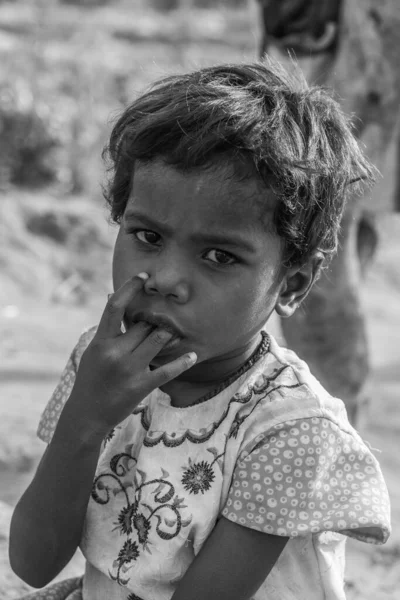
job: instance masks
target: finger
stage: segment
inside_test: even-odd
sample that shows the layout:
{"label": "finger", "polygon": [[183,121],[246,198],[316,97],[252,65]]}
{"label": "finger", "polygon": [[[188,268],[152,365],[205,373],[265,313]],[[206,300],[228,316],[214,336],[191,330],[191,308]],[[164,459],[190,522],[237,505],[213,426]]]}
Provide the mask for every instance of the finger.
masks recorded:
{"label": "finger", "polygon": [[133,352],[146,338],[153,330],[154,326],[144,321],[140,321],[136,323],[125,333],[117,338],[114,342],[120,352],[124,355]]}
{"label": "finger", "polygon": [[97,335],[104,338],[115,337],[121,335],[121,323],[126,309],[128,305],[134,297],[143,287],[144,282],[149,278],[147,273],[141,273],[129,279],[117,290],[109,297],[98,326]]}
{"label": "finger", "polygon": [[151,361],[169,341],[170,341],[174,334],[169,331],[165,330],[160,327],[156,329],[152,330],[148,336],[143,341],[134,351],[134,359],[136,364],[144,366],[148,366]]}
{"label": "finger", "polygon": [[175,378],[185,371],[193,367],[197,360],[197,356],[195,352],[190,352],[154,370],[148,375],[151,382],[151,391],[156,388],[161,386]]}

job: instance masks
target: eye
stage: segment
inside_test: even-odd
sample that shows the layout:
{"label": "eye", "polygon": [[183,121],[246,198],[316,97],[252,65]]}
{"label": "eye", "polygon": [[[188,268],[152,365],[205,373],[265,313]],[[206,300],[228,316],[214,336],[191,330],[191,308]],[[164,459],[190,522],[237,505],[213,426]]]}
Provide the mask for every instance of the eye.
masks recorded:
{"label": "eye", "polygon": [[213,249],[207,252],[208,255],[214,255],[214,258],[209,258],[210,261],[222,266],[229,266],[237,263],[238,262],[235,256],[231,254],[221,250]]}
{"label": "eye", "polygon": [[[141,229],[133,229],[127,231],[127,234],[133,235],[136,241],[141,244],[150,248],[155,246],[159,247],[161,236],[157,233],[151,230]],[[205,255],[208,261],[218,266],[223,267],[233,266],[239,262],[235,256],[227,252],[217,249],[213,249],[206,252]]]}
{"label": "eye", "polygon": [[129,232],[131,233],[142,243],[148,245],[156,245],[156,244],[159,240],[160,236],[156,233],[150,230],[136,230]]}

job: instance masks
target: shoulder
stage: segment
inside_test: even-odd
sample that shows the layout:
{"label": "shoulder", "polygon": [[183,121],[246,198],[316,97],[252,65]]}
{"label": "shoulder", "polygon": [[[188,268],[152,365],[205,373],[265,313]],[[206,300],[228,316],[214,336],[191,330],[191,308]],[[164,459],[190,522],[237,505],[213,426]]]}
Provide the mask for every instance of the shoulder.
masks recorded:
{"label": "shoulder", "polygon": [[71,359],[76,370],[78,367],[83,354],[86,349],[95,336],[97,329],[97,325],[93,325],[88,327],[84,329],[80,335],[78,340],[73,350],[71,355]]}
{"label": "shoulder", "polygon": [[62,372],[59,380],[41,416],[38,427],[37,432],[38,437],[47,444],[51,441],[53,435],[61,412],[71,393],[74,385],[81,358],[84,352],[92,340],[97,330],[97,325],[84,329],[80,335],[78,340],[71,353]]}
{"label": "shoulder", "polygon": [[240,453],[233,476],[227,503],[222,514],[233,521],[253,527],[270,534],[294,537],[300,535],[319,533],[327,530],[334,531],[368,542],[385,543],[390,533],[390,503],[386,485],[378,461],[366,444],[352,427],[342,428],[334,420],[325,416],[305,418],[282,422],[260,434]]}
{"label": "shoulder", "polygon": [[303,386],[308,389],[310,394],[314,396],[318,400],[321,405],[328,404],[334,404],[344,406],[341,400],[332,397],[311,372],[307,363],[303,360],[292,350],[288,348],[280,346],[271,335],[270,348],[271,362],[275,372],[279,372],[287,382],[294,386]]}
{"label": "shoulder", "polygon": [[316,397],[324,398],[330,397],[328,393],[318,381],[311,373],[307,363],[303,360],[293,351],[287,348],[280,346],[272,335],[269,334],[269,344],[268,351],[256,365],[253,370],[257,377],[257,384],[259,388],[264,383],[270,383],[270,391],[278,387],[283,393],[283,389],[292,390],[306,385],[310,394]]}
{"label": "shoulder", "polygon": [[271,335],[269,351],[252,370],[244,385],[236,395],[238,402],[243,397],[243,402],[239,407],[232,427],[238,435],[240,427],[241,450],[251,450],[252,446],[267,435],[272,434],[275,428],[282,425],[303,419],[319,418],[326,419],[347,430],[350,428],[344,404],[341,400],[333,397],[329,394],[311,373],[306,363],[290,350],[280,347]]}

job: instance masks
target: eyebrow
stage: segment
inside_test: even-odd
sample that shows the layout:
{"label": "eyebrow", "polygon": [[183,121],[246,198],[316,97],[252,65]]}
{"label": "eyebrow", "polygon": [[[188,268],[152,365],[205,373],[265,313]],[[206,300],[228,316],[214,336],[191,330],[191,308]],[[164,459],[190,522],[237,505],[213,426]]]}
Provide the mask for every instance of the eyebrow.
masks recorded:
{"label": "eyebrow", "polygon": [[[210,243],[238,248],[245,250],[251,253],[256,253],[256,248],[250,241],[238,235],[234,235],[214,233],[203,234],[201,233],[196,233],[191,236],[191,240],[196,243]],[[170,235],[173,231],[167,226],[161,224],[144,214],[133,210],[130,210],[125,213],[124,219],[127,221],[135,219],[148,227],[153,227]]]}

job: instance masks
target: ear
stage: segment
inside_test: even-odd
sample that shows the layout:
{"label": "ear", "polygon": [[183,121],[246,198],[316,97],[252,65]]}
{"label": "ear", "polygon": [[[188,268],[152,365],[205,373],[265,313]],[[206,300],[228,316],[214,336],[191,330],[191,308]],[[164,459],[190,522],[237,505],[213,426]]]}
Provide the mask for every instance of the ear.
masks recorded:
{"label": "ear", "polygon": [[283,318],[290,317],[300,305],[307,295],[315,281],[318,279],[324,259],[323,253],[316,251],[303,266],[299,265],[287,268],[282,279],[280,292],[277,301],[275,305],[275,309],[278,315]]}

